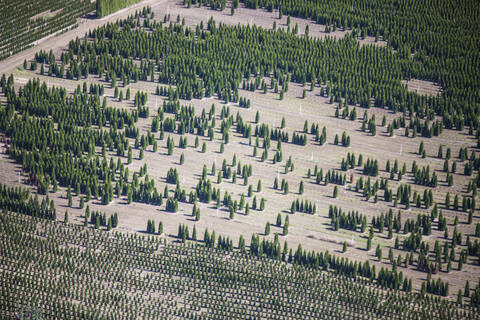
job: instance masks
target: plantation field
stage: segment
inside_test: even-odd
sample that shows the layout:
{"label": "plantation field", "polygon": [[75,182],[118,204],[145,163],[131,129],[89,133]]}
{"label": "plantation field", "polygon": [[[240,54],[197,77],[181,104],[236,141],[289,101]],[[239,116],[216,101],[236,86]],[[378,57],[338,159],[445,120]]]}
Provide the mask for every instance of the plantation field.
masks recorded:
{"label": "plantation field", "polygon": [[0,38],[0,61],[31,46],[35,41],[74,26],[77,22],[78,18],[94,10],[94,4],[90,1],[86,0],[71,2],[73,1],[50,1],[37,0],[33,1],[6,1],[2,3],[1,19],[0,26],[1,33]]}
{"label": "plantation field", "polygon": [[[423,302],[411,294],[379,289],[371,285],[368,279],[352,279],[329,272],[307,269],[301,266],[294,267],[265,258],[258,258],[238,252],[228,253],[221,250],[206,248],[202,245],[184,245],[172,242],[162,237],[146,237],[120,232],[106,233],[72,224],[66,225],[12,213],[1,217],[1,250],[8,253],[2,258],[0,278],[2,309],[0,313],[5,318],[12,317],[12,310],[21,310],[26,313],[33,310],[22,308],[21,302],[36,304],[35,312],[41,312],[45,318],[57,318],[72,319],[80,317],[110,319],[119,317],[138,318],[183,319],[216,319],[224,317],[237,318],[251,317],[257,319],[326,319],[348,317],[353,319],[378,318],[403,319],[407,317],[450,317],[457,320],[468,314],[457,311],[454,304],[444,301],[440,303],[434,300]],[[61,274],[66,276],[52,278],[52,274]],[[28,296],[23,288],[30,290]]]}
{"label": "plantation field", "polygon": [[[278,11],[246,9],[242,2],[232,17],[230,1],[223,12],[194,4],[189,8],[179,1],[143,2],[104,19],[84,22],[79,29],[62,34],[55,42],[48,38],[35,50],[29,50],[0,63],[0,72],[11,75],[14,84],[4,85],[0,99],[4,111],[14,107],[15,113],[46,121],[42,126],[22,118],[8,118],[5,111],[0,128],[12,141],[9,155],[3,142],[0,156],[0,182],[7,186],[25,186],[43,200],[45,183],[49,199],[55,202],[56,220],[63,221],[68,210],[68,223],[38,222],[26,232],[54,241],[53,235],[72,233],[79,239],[90,233],[97,243],[119,242],[131,237],[151,254],[148,259],[172,259],[175,255],[213,256],[229,271],[236,262],[248,269],[252,259],[259,259],[264,268],[298,273],[322,286],[325,282],[343,283],[334,272],[306,271],[295,265],[237,252],[206,249],[188,235],[186,245],[175,243],[181,242],[180,225],[196,230],[199,239],[203,239],[204,230],[215,231],[217,235],[233,240],[236,248],[242,235],[250,248],[252,234],[267,243],[279,243],[282,248],[286,242],[294,254],[300,244],[304,251],[330,253],[362,264],[368,261],[376,270],[394,270],[412,281],[414,291],[424,293],[427,281],[440,279],[449,286],[445,295],[449,302],[441,302],[455,309],[458,290],[464,290],[467,281],[472,291],[461,299],[469,313],[471,296],[478,295],[480,251],[478,247],[480,214],[475,205],[478,184],[478,129],[466,122],[460,129],[456,118],[454,127],[443,129],[444,117],[432,112],[439,104],[434,101],[445,89],[431,81],[412,78],[390,81],[390,89],[409,91],[412,96],[395,106],[374,107],[375,98],[354,97],[355,103],[346,103],[346,97],[326,92],[338,92],[329,80],[299,81],[298,61],[286,81],[282,71],[248,76],[220,93],[211,91],[205,76],[205,95],[196,96],[201,76],[191,77],[192,66],[201,60],[189,60],[190,67],[184,69],[175,49],[156,48],[164,53],[162,59],[135,59],[142,51],[127,52],[127,43],[133,43],[131,29],[145,33],[141,37],[153,36],[157,32],[168,47],[173,43],[193,47],[189,37],[199,37],[198,33],[182,38],[183,29],[189,27],[194,31],[202,21],[204,33],[211,32],[209,18],[215,20],[217,36],[229,44],[231,27],[251,26],[241,30],[251,47],[245,46],[243,58],[238,58],[237,50],[226,60],[249,59],[272,44],[267,40],[256,42],[257,34],[249,38],[251,28],[271,30],[275,21],[277,29],[287,30],[298,24],[298,37],[305,38],[305,26],[312,45],[358,41],[359,48],[367,48],[396,66],[408,64],[380,36],[377,42],[371,35],[357,40],[350,29],[325,32],[326,26],[291,16],[289,28],[286,15],[278,19]],[[213,309],[191,299],[194,292],[184,295],[184,284],[174,290],[178,294],[171,296],[172,287],[159,292],[139,284],[135,306],[112,306],[108,311],[98,309],[97,318],[130,315],[152,317],[152,307],[161,301],[166,301],[162,308],[172,308],[172,317],[192,317]],[[72,177],[56,166],[59,191],[54,192],[49,156],[35,155],[48,164],[44,170],[21,152],[40,153],[51,149],[52,155],[65,148],[64,166],[69,157],[88,168]],[[85,49],[85,34],[117,18],[131,17],[120,26],[126,32],[123,34],[111,26],[97,30],[102,44],[90,34],[88,44],[99,47],[114,42],[110,35],[115,33],[121,52],[115,55],[117,60],[106,60],[109,55]],[[96,231],[94,226],[82,227],[90,219],[84,216],[88,205],[89,210],[105,213],[109,217],[118,214],[118,224],[113,231]],[[52,133],[62,128],[69,140],[60,144],[51,134],[47,143],[40,139],[29,140],[28,135],[15,135],[15,130],[47,127],[52,123]],[[237,313],[262,318],[276,317],[271,313],[277,303],[259,311],[256,307],[234,310],[230,307],[236,298],[223,304],[223,310],[235,318]],[[98,182],[86,182],[91,174],[88,161],[107,161],[101,165],[99,194],[84,203],[88,188]],[[361,314],[365,318],[404,315],[388,308],[395,302],[387,302],[388,307],[377,306],[370,312],[349,311],[354,318]],[[122,277],[128,274],[158,282],[164,275],[158,270],[139,270],[132,264]],[[201,200],[199,182],[207,183],[217,190],[222,199]],[[73,318],[88,299],[65,295]],[[309,295],[302,312],[308,318],[321,318],[311,302],[323,298]],[[350,222],[337,222],[331,217],[335,207],[346,214],[341,219],[350,219],[350,211],[357,211],[353,231]],[[69,106],[60,113],[44,107],[33,96],[40,93],[42,100]],[[77,248],[75,254],[83,255],[84,240],[57,240],[61,246]],[[162,223],[163,235],[145,237],[147,222]],[[2,216],[3,228],[14,228],[12,225],[31,218],[12,214],[12,217]],[[292,212],[292,201],[306,202],[314,212]],[[414,295],[400,290],[393,291],[415,306],[426,298],[410,298]],[[424,107],[414,112],[406,106],[404,112],[395,109],[418,99]],[[78,116],[81,105],[91,108],[91,121]],[[151,180],[155,187],[147,190],[149,201],[142,197],[143,182]],[[384,76],[399,77],[390,71],[387,62],[378,66]],[[101,74],[81,67],[91,63],[96,68],[104,66],[108,70]],[[289,138],[279,144],[273,136],[278,131],[289,134]],[[110,244],[105,244],[97,259],[106,261]],[[31,70],[35,52],[46,57],[39,60],[36,70]],[[177,106],[193,106],[191,113],[167,108]],[[72,59],[83,59],[76,77]],[[89,140],[90,133],[113,136],[103,141],[99,137]],[[104,86],[99,96],[91,92],[92,86]],[[72,125],[83,132],[75,136],[67,130]],[[82,146],[69,149],[69,143],[77,138]],[[250,65],[265,63],[267,58],[252,59]],[[306,142],[292,142],[292,136],[306,137]],[[420,239],[412,250],[410,240],[420,234]],[[180,86],[165,73],[171,72],[170,77],[183,77]],[[125,132],[138,127],[137,139]],[[172,133],[167,129],[170,119],[176,120]],[[112,294],[116,297],[125,285],[119,284]],[[261,125],[268,125],[267,137],[262,136]],[[179,209],[169,209],[169,201],[176,201]],[[182,278],[185,270],[168,271]],[[353,165],[341,165],[354,154]],[[294,318],[294,313],[284,313],[279,318]],[[293,42],[289,35],[275,41]],[[247,108],[237,101],[239,97],[251,105]],[[155,121],[160,120],[160,129],[152,131]],[[150,5],[134,17],[135,9]],[[326,134],[324,143],[319,137],[323,127]],[[66,66],[60,77],[56,66]],[[382,81],[372,80],[373,86],[382,86]],[[41,87],[43,83],[52,90],[49,94]],[[158,189],[162,204],[155,203]],[[208,291],[200,300],[212,299]],[[42,236],[43,228],[55,231]],[[130,68],[126,83],[123,70]],[[101,286],[109,287],[110,275]],[[113,81],[110,67],[118,73]],[[173,138],[174,147],[168,147],[168,139]],[[175,168],[177,177],[171,177],[169,172]],[[164,25],[151,27],[152,20]],[[5,279],[8,263],[2,266]],[[264,40],[274,34],[263,32]],[[255,82],[255,90],[245,89]],[[428,303],[427,314],[434,316]],[[78,181],[78,187],[65,181]],[[177,89],[182,97],[173,98]],[[18,183],[21,164],[25,163]],[[367,167],[376,160],[376,168]],[[199,217],[191,212],[199,208]],[[204,263],[204,257],[192,264]],[[72,301],[84,301],[74,307]],[[197,191],[198,201],[191,201]],[[427,179],[422,172],[428,167]],[[128,63],[119,69],[119,62]],[[96,121],[105,121],[101,127]],[[286,181],[287,189],[280,187]]]}

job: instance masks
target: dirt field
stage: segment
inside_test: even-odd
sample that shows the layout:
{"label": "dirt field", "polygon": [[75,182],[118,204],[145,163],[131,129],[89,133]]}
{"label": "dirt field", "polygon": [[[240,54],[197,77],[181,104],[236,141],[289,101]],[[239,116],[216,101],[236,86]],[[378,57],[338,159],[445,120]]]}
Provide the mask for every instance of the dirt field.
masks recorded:
{"label": "dirt field", "polygon": [[[362,261],[366,259],[380,267],[391,267],[385,258],[380,264],[374,256],[377,243],[382,244],[384,257],[388,256],[388,249],[395,241],[387,239],[386,234],[375,235],[371,251],[366,252],[366,234],[342,230],[335,232],[329,227],[328,210],[329,204],[338,205],[347,211],[355,209],[369,218],[391,209],[391,203],[367,201],[358,193],[342,187],[337,198],[332,198],[334,185],[318,185],[306,177],[307,170],[317,165],[325,172],[331,168],[340,169],[341,158],[346,158],[347,152],[363,155],[364,162],[369,158],[378,159],[381,178],[390,176],[385,171],[385,161],[398,159],[400,169],[404,162],[410,173],[413,160],[421,167],[428,165],[439,176],[439,185],[434,191],[434,199],[442,209],[446,193],[464,195],[468,178],[463,175],[463,164],[458,163],[454,186],[446,187],[443,160],[435,159],[439,145],[451,148],[453,160],[457,158],[459,147],[469,147],[469,153],[476,140],[466,132],[445,130],[439,137],[423,139],[428,156],[423,160],[417,153],[421,139],[405,138],[402,129],[398,129],[393,137],[387,136],[386,127],[378,126],[375,139],[361,130],[361,120],[351,121],[334,118],[335,105],[329,104],[327,99],[320,96],[318,86],[313,92],[307,91],[307,99],[301,99],[303,87],[291,83],[283,101],[279,101],[278,94],[271,92],[266,94],[241,90],[239,95],[252,101],[251,109],[240,108],[237,104],[228,104],[234,116],[238,111],[245,120],[254,121],[256,110],[260,111],[260,122],[279,127],[282,117],[286,118],[286,129],[291,136],[294,130],[302,131],[305,120],[316,123],[327,128],[327,142],[323,147],[314,142],[311,134],[306,148],[283,142],[283,161],[279,164],[272,164],[273,151],[269,151],[269,159],[261,163],[260,156],[252,157],[253,149],[244,138],[233,134],[223,154],[219,154],[220,145],[219,120],[214,142],[210,142],[207,138],[200,139],[200,147],[204,140],[207,144],[207,154],[193,147],[195,136],[188,136],[189,147],[184,150],[177,147],[172,156],[166,155],[166,138],[159,142],[159,150],[155,153],[148,149],[143,160],[138,159],[138,150],[134,149],[134,162],[128,166],[131,172],[146,163],[149,176],[154,178],[158,189],[163,190],[168,169],[172,167],[179,169],[181,185],[189,190],[195,187],[204,164],[210,169],[213,162],[219,170],[224,158],[231,164],[234,153],[242,164],[252,164],[254,175],[248,179],[255,191],[258,179],[262,180],[262,192],[254,192],[258,201],[262,196],[267,200],[264,212],[252,210],[250,215],[236,214],[233,221],[228,218],[228,212],[200,203],[201,221],[195,222],[191,217],[192,205],[180,203],[180,211],[174,214],[164,211],[164,206],[158,207],[136,203],[127,206],[124,198],[116,199],[106,207],[93,199],[89,204],[93,210],[119,214],[119,229],[129,231],[145,231],[148,218],[163,222],[165,233],[175,236],[180,222],[188,224],[191,230],[195,223],[199,235],[206,228],[231,237],[236,245],[241,234],[249,241],[252,233],[263,235],[266,222],[272,223],[271,239],[283,230],[274,226],[277,214],[282,213],[282,219],[288,214],[290,221],[289,236],[280,237],[282,242],[286,240],[292,249],[301,243],[304,249],[327,250],[341,256],[342,243],[353,239],[354,245],[344,256]],[[24,59],[31,60],[36,51],[53,49],[57,57],[70,40],[98,26],[127,16],[145,5],[151,5],[157,19],[163,19],[164,14],[171,14],[173,21],[178,14],[191,26],[212,17],[218,22],[233,24],[253,23],[270,29],[276,20],[278,27],[286,28],[286,15],[280,22],[277,12],[271,13],[240,8],[231,17],[229,8],[223,12],[202,8],[186,9],[177,1],[161,1],[148,0],[100,20],[83,20],[76,29],[42,42],[37,46],[0,62],[0,73],[14,73],[16,85],[24,85],[29,79],[37,77],[51,86],[64,86],[70,94],[82,82],[105,83],[94,76],[79,82],[45,76],[20,69]],[[450,283],[450,292],[452,296],[469,281],[475,284],[480,274],[478,268],[466,263],[462,271],[454,270],[448,274],[441,271],[439,276]],[[0,180],[9,185],[18,185],[19,166],[15,164],[2,153],[0,160]],[[472,225],[464,224],[468,213],[442,210],[448,221],[449,233],[453,232],[453,219],[458,214],[460,223],[457,228],[465,236],[474,234],[474,225],[480,218],[477,211]],[[133,98],[137,89],[149,92],[150,115],[154,114],[164,99],[153,95],[157,83],[139,82],[130,85]],[[288,213],[292,201],[298,198],[312,200],[317,206],[317,215]],[[235,185],[226,179],[218,186],[216,176],[210,176],[214,186],[221,188],[222,197],[226,189],[239,201],[241,193],[248,193],[240,178]],[[197,113],[215,104],[218,117],[223,102],[215,98],[181,102],[194,105]],[[61,190],[55,194],[50,194],[58,208],[58,216],[61,220],[67,207],[66,191]],[[388,123],[401,115],[375,108],[367,110],[369,117],[375,113],[378,125],[385,114]],[[133,108],[133,100],[119,103],[108,84],[105,91],[109,104],[124,108]],[[430,210],[414,208],[407,210],[401,205],[393,211],[402,210],[402,222],[419,214],[430,214]],[[287,196],[272,188],[278,170],[280,179],[287,179],[291,192]],[[310,24],[310,36],[321,37],[330,36],[341,37],[345,32],[337,31],[328,35],[324,33],[324,26]],[[341,135],[344,130],[351,138],[351,147],[346,148],[332,144],[335,134]],[[83,209],[68,208],[70,222],[83,223]],[[417,80],[415,84],[419,93],[431,93],[438,89]],[[426,274],[401,266],[400,270],[417,280],[426,278]],[[291,154],[295,167],[293,172],[284,175],[284,163]],[[430,237],[432,249],[434,240],[443,241],[443,232],[437,231],[435,223]],[[412,182],[412,175],[407,173],[401,182],[390,181],[389,185],[394,191],[399,184]],[[145,134],[151,125],[151,118],[141,119],[137,125]],[[300,33],[305,31],[306,20],[292,18],[292,27],[298,22]],[[301,179],[305,184],[305,193],[299,196],[298,189]],[[412,185],[413,189],[423,195],[424,186]],[[178,165],[181,152],[185,153],[185,165]],[[357,108],[358,118],[362,119],[363,109]],[[405,256],[405,251],[394,251],[395,255]],[[74,197],[74,206],[78,207],[79,197]],[[367,39],[362,42],[375,44],[374,39]],[[414,281],[414,286],[419,289],[421,281]],[[172,133],[177,146],[179,136]],[[361,177],[358,170],[354,178]],[[380,41],[377,45],[386,45]]]}
{"label": "dirt field", "polygon": [[403,83],[407,85],[407,87],[410,91],[415,92],[422,95],[438,95],[441,91],[441,86],[440,86],[428,81],[415,79],[412,79],[408,81],[403,81]]}

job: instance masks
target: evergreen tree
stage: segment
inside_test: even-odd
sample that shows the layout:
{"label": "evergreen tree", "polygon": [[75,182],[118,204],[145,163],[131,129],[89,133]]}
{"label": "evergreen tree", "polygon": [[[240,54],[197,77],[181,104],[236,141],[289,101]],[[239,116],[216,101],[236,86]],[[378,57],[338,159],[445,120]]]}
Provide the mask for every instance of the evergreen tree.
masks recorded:
{"label": "evergreen tree", "polygon": [[180,157],[180,165],[183,165],[185,160],[184,159],[184,154],[183,151]]}
{"label": "evergreen tree", "polygon": [[163,223],[161,220],[158,225],[158,234],[161,235],[163,234]]}
{"label": "evergreen tree", "polygon": [[289,224],[285,223],[283,227],[283,234],[284,236],[288,235],[288,230]]}
{"label": "evergreen tree", "polygon": [[280,212],[277,216],[276,221],[276,226],[280,227],[282,224],[282,220]]}

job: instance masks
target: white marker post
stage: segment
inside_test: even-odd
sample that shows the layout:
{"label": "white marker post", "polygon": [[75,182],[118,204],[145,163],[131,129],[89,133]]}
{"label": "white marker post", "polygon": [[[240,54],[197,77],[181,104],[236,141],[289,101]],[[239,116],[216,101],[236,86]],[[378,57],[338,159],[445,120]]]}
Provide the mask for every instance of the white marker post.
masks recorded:
{"label": "white marker post", "polygon": [[402,155],[403,148],[403,144],[401,144],[400,151],[400,155]]}

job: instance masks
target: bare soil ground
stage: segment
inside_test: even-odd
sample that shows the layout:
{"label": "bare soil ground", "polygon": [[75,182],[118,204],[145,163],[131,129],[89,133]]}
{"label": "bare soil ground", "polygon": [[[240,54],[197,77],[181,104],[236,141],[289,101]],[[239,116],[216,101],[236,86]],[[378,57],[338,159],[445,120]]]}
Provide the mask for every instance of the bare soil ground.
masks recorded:
{"label": "bare soil ground", "polygon": [[442,89],[441,86],[431,82],[423,80],[416,79],[412,79],[408,81],[403,81],[404,84],[406,84],[409,91],[415,92],[421,95],[436,95],[440,94]]}
{"label": "bare soil ground", "polygon": [[[216,138],[212,143],[206,138],[200,138],[200,147],[204,140],[207,145],[207,154],[193,147],[194,136],[188,136],[189,147],[184,150],[177,147],[171,157],[166,154],[166,138],[159,142],[159,150],[155,153],[148,149],[143,160],[138,159],[138,150],[134,150],[134,162],[128,166],[131,172],[146,163],[149,176],[154,178],[158,189],[163,190],[168,169],[173,166],[179,170],[181,185],[189,190],[195,187],[204,164],[210,170],[213,162],[219,170],[224,159],[231,164],[234,153],[242,164],[252,164],[253,174],[249,181],[255,191],[258,179],[262,180],[262,192],[254,192],[258,202],[262,196],[267,200],[264,212],[252,210],[249,216],[237,213],[233,221],[229,219],[227,211],[217,210],[211,205],[200,204],[201,220],[196,223],[191,216],[192,205],[180,203],[180,211],[174,214],[164,211],[164,206],[158,207],[136,203],[127,206],[124,198],[116,199],[106,207],[96,200],[89,202],[90,208],[111,214],[119,212],[119,229],[134,232],[145,231],[148,218],[163,222],[166,234],[176,236],[179,223],[188,224],[191,231],[194,223],[200,236],[205,228],[233,238],[235,245],[240,235],[244,235],[248,242],[252,233],[263,235],[266,222],[272,223],[271,240],[276,232],[281,234],[282,230],[274,226],[277,214],[282,213],[282,219],[288,214],[290,221],[289,235],[279,237],[295,249],[300,242],[305,249],[327,250],[341,256],[342,241],[355,241],[344,256],[361,261],[368,259],[379,267],[391,267],[388,261],[378,262],[373,253],[377,243],[382,245],[385,257],[394,242],[383,235],[375,235],[371,251],[365,251],[367,234],[342,230],[335,232],[329,226],[328,205],[338,205],[347,211],[356,210],[368,216],[368,221],[391,208],[391,203],[367,201],[360,194],[341,187],[338,198],[332,198],[334,185],[318,185],[306,177],[307,170],[316,164],[325,171],[333,168],[340,170],[341,159],[346,157],[347,152],[363,155],[364,163],[369,157],[379,160],[381,177],[389,177],[384,171],[386,161],[398,159],[400,167],[406,163],[408,173],[414,160],[421,167],[430,165],[430,171],[435,170],[439,178],[439,186],[434,191],[434,199],[442,209],[446,193],[464,195],[468,178],[463,175],[463,164],[458,163],[453,186],[447,188],[442,170],[444,160],[435,159],[439,145],[451,148],[453,159],[457,158],[459,147],[470,147],[477,142],[465,132],[445,130],[439,137],[423,139],[428,156],[423,160],[417,153],[421,139],[405,138],[402,129],[396,130],[394,137],[388,137],[385,127],[378,126],[376,137],[361,131],[361,121],[340,120],[334,117],[335,105],[329,104],[326,98],[319,96],[319,87],[312,92],[308,91],[306,99],[301,99],[303,86],[291,83],[284,100],[280,101],[278,95],[272,92],[266,94],[241,90],[239,95],[253,101],[250,109],[239,108],[237,104],[229,103],[230,109],[234,116],[238,111],[246,121],[254,121],[256,110],[260,110],[261,122],[278,127],[283,116],[286,120],[286,129],[291,137],[294,130],[302,131],[305,120],[327,127],[327,142],[323,147],[314,142],[311,134],[306,148],[283,142],[283,163],[272,164],[273,150],[269,152],[269,159],[261,163],[260,155],[253,157],[253,146],[249,146],[247,140],[233,134],[223,154],[219,154],[221,136],[217,127]],[[70,40],[98,26],[127,16],[145,5],[151,5],[157,19],[163,19],[164,14],[171,14],[173,21],[178,13],[190,26],[213,16],[215,20],[230,24],[253,23],[269,28],[277,21],[277,26],[285,28],[286,17],[278,21],[278,14],[239,8],[232,17],[229,10],[222,12],[201,8],[187,9],[177,1],[158,1],[148,0],[100,20],[89,20],[81,23],[79,28],[43,42],[34,48],[27,50],[0,63],[0,73],[14,73],[16,85],[24,85],[29,79],[38,77],[49,86],[64,86],[70,94],[82,82],[104,83],[109,104],[124,108],[133,108],[133,101],[118,102],[113,96],[113,90],[101,79],[90,77],[81,81],[73,81],[45,76],[20,69],[24,59],[32,59],[35,51],[53,49],[57,56]],[[475,284],[480,274],[478,268],[466,263],[462,271],[454,270],[448,274],[441,271],[439,276],[449,282],[452,296],[468,281]],[[78,209],[79,197],[74,197],[74,208],[67,208],[66,191],[61,190],[55,194],[50,194],[58,208],[58,218],[62,219],[66,209],[73,223],[83,223],[83,210]],[[0,180],[9,185],[18,185],[18,166],[2,153],[0,160]],[[132,98],[137,90],[148,91],[150,115],[154,114],[164,99],[154,95],[157,83],[139,82],[130,85]],[[442,210],[448,221],[450,235],[453,230],[453,218],[458,215],[460,223],[457,228],[465,236],[474,234],[474,225],[465,224],[467,213]],[[248,193],[241,178],[235,184],[225,179],[219,186],[215,175],[210,177],[215,187],[220,187],[223,195],[226,189],[239,201],[241,193]],[[317,214],[287,213],[293,200],[298,198],[312,200],[317,206]],[[215,98],[181,102],[194,105],[197,113],[215,104],[218,115],[223,103]],[[290,193],[286,196],[271,187],[278,171],[280,178],[289,181]],[[367,110],[369,117],[375,113],[378,125],[385,114],[388,123],[401,115],[376,108]],[[402,222],[419,214],[430,214],[430,210],[413,208],[406,210],[401,206],[393,211],[402,210]],[[399,269],[416,280],[413,285],[418,288],[427,275],[403,266]],[[344,130],[351,138],[351,148],[333,145],[335,133],[341,135]],[[310,24],[310,36],[326,37],[323,25]],[[295,166],[294,172],[283,174],[285,160],[291,155]],[[151,125],[151,118],[141,119],[137,125],[145,134]],[[436,240],[443,241],[443,232],[438,232],[434,224],[432,235],[428,237],[432,244]],[[397,185],[413,181],[410,172],[401,182],[391,181],[390,186],[395,190]],[[416,81],[419,93],[432,90],[428,83]],[[304,32],[306,21],[292,18],[292,27],[298,21],[300,33]],[[298,187],[301,180],[305,182],[305,194],[298,195]],[[182,151],[185,155],[185,165],[179,166],[179,160]],[[424,186],[411,185],[423,195]],[[358,118],[362,119],[363,109],[357,108]],[[343,36],[340,30],[327,36]],[[405,252],[394,250],[395,255],[405,256]],[[480,219],[477,211],[474,218],[474,224]],[[177,146],[179,137],[172,133]],[[355,178],[360,177],[360,172],[355,172]]]}
{"label": "bare soil ground", "polygon": [[64,9],[59,9],[54,11],[48,10],[44,12],[42,12],[36,15],[31,17],[30,20],[32,20],[32,21],[43,17],[48,18],[50,18],[56,15]]}

